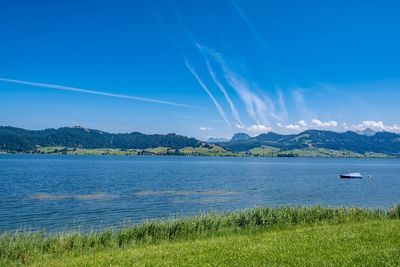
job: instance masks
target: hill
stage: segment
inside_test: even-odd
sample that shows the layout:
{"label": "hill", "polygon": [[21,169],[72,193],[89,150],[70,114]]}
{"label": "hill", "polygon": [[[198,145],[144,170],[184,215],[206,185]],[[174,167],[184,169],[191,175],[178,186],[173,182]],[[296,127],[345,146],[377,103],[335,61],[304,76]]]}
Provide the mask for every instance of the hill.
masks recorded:
{"label": "hill", "polygon": [[57,129],[49,129],[33,131],[12,127],[0,127],[0,149],[5,151],[28,152],[34,151],[39,147],[56,147],[79,148],[91,149],[102,148],[135,149],[144,149],[162,147],[167,147],[173,149],[178,149],[186,147],[200,147],[203,143],[195,139],[173,134],[162,135],[158,134],[148,135],[136,132],[119,134],[114,134],[96,130],[79,127],[65,127]]}
{"label": "hill", "polygon": [[287,153],[287,152],[300,150],[307,151],[325,150],[334,151],[349,151],[360,154],[373,153],[378,153],[396,156],[400,155],[400,135],[388,132],[378,132],[374,134],[359,134],[355,132],[349,131],[341,133],[331,131],[313,130],[308,130],[298,134],[283,135],[271,132],[246,139],[241,139],[233,138],[228,142],[220,143],[220,145],[234,152],[241,152],[250,151],[256,148],[268,148]]}
{"label": "hill", "polygon": [[208,156],[268,156],[272,157],[279,156],[289,157],[293,156],[332,157],[375,157],[400,156],[400,134],[385,132],[373,132],[369,130],[358,133],[350,131],[342,133],[318,130],[308,130],[298,134],[285,135],[271,132],[252,137],[244,133],[234,134],[231,140],[219,140],[213,139],[208,142],[203,142],[196,139],[171,133],[166,135],[156,134],[147,135],[139,132],[125,133],[109,133],[97,130],[78,127],[65,127],[57,129],[29,130],[6,126],[8,127],[0,127],[0,151],[6,152],[76,154],[161,155],[185,155]]}

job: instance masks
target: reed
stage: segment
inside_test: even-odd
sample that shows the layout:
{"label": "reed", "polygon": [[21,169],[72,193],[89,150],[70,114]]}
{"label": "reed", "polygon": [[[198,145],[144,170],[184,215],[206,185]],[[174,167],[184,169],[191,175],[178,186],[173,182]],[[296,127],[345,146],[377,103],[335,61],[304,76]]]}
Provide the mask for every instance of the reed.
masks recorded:
{"label": "reed", "polygon": [[387,211],[376,209],[354,208],[334,208],[317,206],[307,207],[300,206],[292,207],[261,207],[231,212],[202,214],[191,217],[174,218],[162,220],[152,220],[136,225],[127,225],[117,229],[107,229],[85,233],[77,231],[49,234],[42,231],[25,231],[7,232],[0,235],[0,256],[2,264],[13,263],[29,263],[36,257],[49,254],[75,253],[79,254],[89,251],[97,251],[107,248],[122,248],[128,246],[133,246],[145,243],[151,243],[181,239],[191,239],[216,235],[229,232],[239,232],[245,229],[250,230],[271,229],[296,225],[307,225],[321,223],[339,224],[350,222],[358,222],[370,220],[393,219],[400,219],[400,203]]}

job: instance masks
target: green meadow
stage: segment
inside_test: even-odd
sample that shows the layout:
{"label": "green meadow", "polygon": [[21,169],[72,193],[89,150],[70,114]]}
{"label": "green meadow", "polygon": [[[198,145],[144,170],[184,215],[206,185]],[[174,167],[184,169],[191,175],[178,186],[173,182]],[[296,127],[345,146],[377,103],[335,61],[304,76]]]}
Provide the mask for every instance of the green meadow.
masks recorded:
{"label": "green meadow", "polygon": [[303,149],[284,150],[280,150],[276,148],[267,146],[263,146],[251,149],[245,152],[232,152],[220,146],[212,144],[209,144],[201,147],[186,147],[179,149],[174,149],[167,147],[161,147],[141,149],[99,148],[92,149],[80,148],[52,147],[37,147],[35,153],[44,154],[59,154],[82,155],[169,155],[192,156],[220,156],[243,157],[308,157],[333,157],[372,158],[386,158],[391,156],[386,154],[369,152],[362,154],[350,151],[342,150],[336,150],[311,147]]}
{"label": "green meadow", "polygon": [[400,204],[386,211],[377,209],[308,207],[283,207],[269,208],[263,207],[231,212],[202,214],[198,216],[149,221],[136,225],[85,233],[75,232],[47,234],[43,232],[22,232],[3,233],[0,237],[0,249],[1,265],[6,266],[30,265],[35,266],[283,266],[400,266]]}

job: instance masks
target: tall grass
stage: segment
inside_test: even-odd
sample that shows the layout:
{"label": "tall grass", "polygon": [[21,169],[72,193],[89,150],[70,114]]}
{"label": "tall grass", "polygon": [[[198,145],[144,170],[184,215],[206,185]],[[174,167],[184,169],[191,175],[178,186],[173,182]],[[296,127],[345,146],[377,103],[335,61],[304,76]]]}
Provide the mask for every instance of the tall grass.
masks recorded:
{"label": "tall grass", "polygon": [[379,209],[347,208],[329,208],[317,206],[311,207],[279,207],[273,208],[261,207],[232,212],[202,214],[197,216],[160,220],[153,220],[137,225],[125,226],[119,229],[107,229],[100,231],[95,231],[84,234],[79,232],[70,232],[46,235],[43,231],[32,232],[26,231],[20,231],[0,234],[0,253],[1,263],[6,264],[10,262],[28,263],[36,257],[47,254],[82,253],[89,250],[94,251],[106,248],[119,248],[144,243],[149,243],[172,240],[196,238],[231,231],[239,231],[243,229],[264,229],[294,225],[327,222],[336,224],[340,223],[382,219],[400,219],[400,203],[386,212]]}

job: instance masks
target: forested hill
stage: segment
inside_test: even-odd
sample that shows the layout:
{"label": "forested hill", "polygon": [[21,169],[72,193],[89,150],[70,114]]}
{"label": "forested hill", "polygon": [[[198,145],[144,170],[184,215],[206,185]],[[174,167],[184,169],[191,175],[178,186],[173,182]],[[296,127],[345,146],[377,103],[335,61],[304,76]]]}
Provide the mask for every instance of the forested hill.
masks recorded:
{"label": "forested hill", "polygon": [[33,130],[28,130],[12,127],[0,127],[0,150],[22,152],[29,152],[35,150],[37,146],[44,147],[56,147],[85,148],[89,149],[96,148],[108,148],[131,149],[142,149],[160,147],[168,147],[174,149],[178,149],[186,147],[197,147],[201,145],[201,142],[195,139],[173,134],[162,135],[158,134],[148,135],[136,132],[119,134],[114,134],[96,130],[79,127],[65,127],[57,129]]}
{"label": "forested hill", "polygon": [[[271,132],[252,137],[244,133],[235,134],[232,139],[226,142],[213,139],[208,143],[191,138],[174,134],[161,135],[157,134],[148,135],[136,132],[115,134],[81,127],[65,127],[57,129],[33,130],[28,130],[12,127],[0,127],[0,152],[55,153],[60,153],[60,149],[65,153],[112,153],[108,151],[82,151],[82,149],[117,149],[118,151],[135,150],[124,154],[153,154],[160,155],[164,154],[185,155],[202,155],[239,156],[320,156],[337,157],[348,156],[351,151],[353,157],[400,156],[400,134],[385,132],[374,132],[370,130],[363,133],[350,131],[342,133],[318,130],[308,130],[298,134],[283,135]],[[66,148],[73,149],[72,152]]]}
{"label": "forested hill", "polygon": [[388,154],[389,155],[400,155],[400,135],[395,133],[385,132],[377,132],[371,133],[370,128],[367,135],[349,131],[341,133],[331,131],[313,130],[308,130],[298,134],[283,135],[271,132],[252,137],[245,134],[236,134],[229,142],[219,143],[233,152],[248,151],[255,148],[266,147],[277,149],[281,151],[301,150],[310,149],[326,149],[338,151],[345,150],[363,154],[368,152]]}

